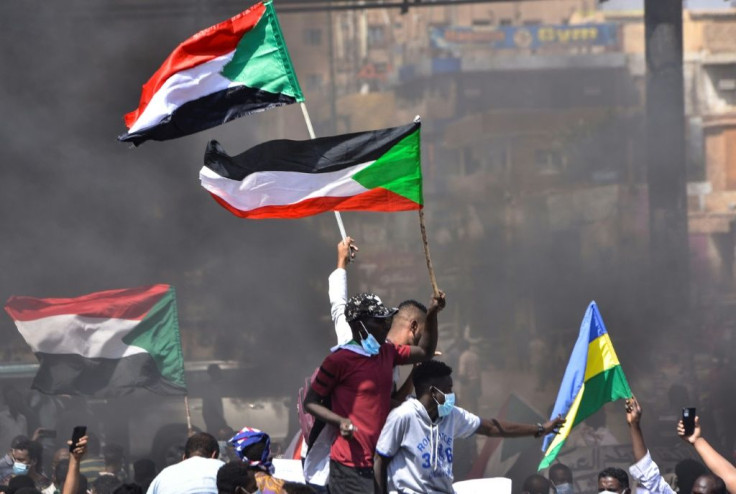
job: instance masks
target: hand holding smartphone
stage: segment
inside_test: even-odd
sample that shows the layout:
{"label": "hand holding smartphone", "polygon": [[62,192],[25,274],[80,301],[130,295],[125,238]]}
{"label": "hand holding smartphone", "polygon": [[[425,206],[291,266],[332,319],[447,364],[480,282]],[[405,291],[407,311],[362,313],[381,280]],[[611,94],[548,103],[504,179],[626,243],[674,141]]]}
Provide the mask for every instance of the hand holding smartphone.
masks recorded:
{"label": "hand holding smartphone", "polygon": [[694,432],[695,424],[696,408],[693,407],[689,408],[682,408],[682,420],[685,431],[685,436],[687,437],[691,436]]}
{"label": "hand holding smartphone", "polygon": [[80,439],[86,435],[86,426],[75,426],[73,430],[72,438],[71,439],[71,443],[69,447],[69,452],[73,452],[76,447]]}

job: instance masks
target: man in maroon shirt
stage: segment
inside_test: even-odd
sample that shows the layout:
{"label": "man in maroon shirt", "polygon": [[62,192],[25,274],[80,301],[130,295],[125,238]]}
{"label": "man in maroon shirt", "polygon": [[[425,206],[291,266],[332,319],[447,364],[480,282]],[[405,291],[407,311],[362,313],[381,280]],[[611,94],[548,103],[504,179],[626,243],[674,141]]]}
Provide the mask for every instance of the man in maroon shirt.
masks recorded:
{"label": "man in maroon shirt", "polygon": [[[324,360],[304,401],[304,408],[318,419],[339,428],[339,434],[333,443],[330,452],[330,471],[328,485],[331,494],[374,493],[373,459],[378,438],[389,411],[394,366],[418,362],[431,359],[437,345],[437,314],[445,305],[444,293],[434,298],[428,310],[426,327],[417,346],[395,345],[385,340],[396,310],[386,308],[378,297],[372,294],[363,293],[348,300],[344,311],[353,335],[353,340],[339,348]],[[328,397],[331,401],[331,409],[322,404]]]}

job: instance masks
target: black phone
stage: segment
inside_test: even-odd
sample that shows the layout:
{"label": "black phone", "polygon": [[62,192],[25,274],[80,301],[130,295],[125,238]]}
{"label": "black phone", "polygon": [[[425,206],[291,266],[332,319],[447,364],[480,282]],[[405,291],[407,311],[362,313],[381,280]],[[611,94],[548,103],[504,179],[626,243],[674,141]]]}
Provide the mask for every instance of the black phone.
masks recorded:
{"label": "black phone", "polygon": [[76,447],[79,440],[86,435],[86,426],[75,426],[73,430],[71,441],[71,445],[68,447],[71,453]]}
{"label": "black phone", "polygon": [[692,407],[693,408],[682,408],[682,419],[685,431],[685,436],[691,436],[694,432],[695,424],[696,408]]}

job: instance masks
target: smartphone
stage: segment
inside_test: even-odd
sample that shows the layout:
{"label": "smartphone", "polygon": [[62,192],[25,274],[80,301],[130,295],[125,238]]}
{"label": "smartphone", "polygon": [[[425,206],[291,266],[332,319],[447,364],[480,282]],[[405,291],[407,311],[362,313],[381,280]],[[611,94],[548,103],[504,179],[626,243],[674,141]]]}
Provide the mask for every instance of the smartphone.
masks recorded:
{"label": "smartphone", "polygon": [[696,408],[682,408],[682,419],[685,431],[685,436],[690,436],[694,433],[696,410]]}
{"label": "smartphone", "polygon": [[71,440],[71,444],[69,447],[70,452],[73,452],[79,440],[86,435],[86,426],[74,426],[73,432]]}
{"label": "smartphone", "polygon": [[39,437],[44,438],[56,438],[57,436],[57,432],[56,430],[48,429],[44,429],[39,432]]}

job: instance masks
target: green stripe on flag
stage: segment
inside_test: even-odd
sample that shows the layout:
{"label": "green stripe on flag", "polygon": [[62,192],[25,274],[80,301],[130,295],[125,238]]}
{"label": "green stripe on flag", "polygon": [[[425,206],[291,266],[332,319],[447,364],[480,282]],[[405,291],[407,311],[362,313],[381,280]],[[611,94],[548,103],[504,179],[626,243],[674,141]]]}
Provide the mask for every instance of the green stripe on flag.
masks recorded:
{"label": "green stripe on flag", "polygon": [[422,181],[420,157],[420,131],[418,129],[404,138],[376,160],[373,164],[355,174],[352,178],[367,189],[383,188],[406,198],[418,204],[423,205],[422,188]]}
{"label": "green stripe on flag", "polygon": [[264,2],[266,9],[262,17],[252,29],[244,34],[237,46],[233,58],[223,69],[221,74],[230,80],[243,83],[247,87],[258,89],[276,94],[281,94],[292,97],[301,102],[304,98],[292,65],[290,57],[272,3]]}
{"label": "green stripe on flag", "polygon": [[180,387],[186,388],[186,384],[184,372],[184,361],[179,330],[175,291],[173,286],[160,298],[137,326],[122,339],[124,343],[142,348],[150,354],[163,378]]}
{"label": "green stripe on flag", "polygon": [[573,426],[581,422],[593,414],[607,403],[621,399],[625,399],[631,397],[631,391],[621,366],[619,365],[598,374],[585,382],[584,393],[574,421]]}

